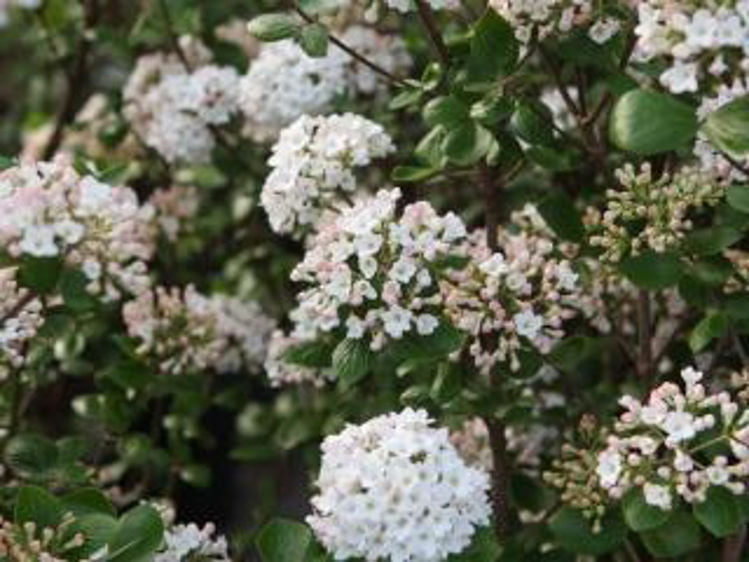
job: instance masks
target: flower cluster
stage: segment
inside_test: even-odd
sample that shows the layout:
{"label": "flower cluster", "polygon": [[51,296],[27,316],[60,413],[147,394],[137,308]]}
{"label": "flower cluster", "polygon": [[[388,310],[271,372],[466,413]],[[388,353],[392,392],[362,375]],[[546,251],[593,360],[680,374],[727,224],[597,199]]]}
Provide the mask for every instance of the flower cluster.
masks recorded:
{"label": "flower cluster", "polygon": [[0,516],[0,559],[21,562],[65,562],[70,559],[69,555],[84,544],[85,540],[84,534],[72,528],[76,521],[72,514],[66,513],[58,526],[39,528],[37,524],[31,521],[21,524],[9,521]]}
{"label": "flower cluster", "polygon": [[664,173],[660,178],[654,179],[650,164],[645,162],[638,173],[630,163],[618,170],[616,174],[622,189],[608,189],[606,208],[603,213],[591,211],[588,217],[592,234],[590,238],[591,245],[603,248],[601,260],[615,263],[630,255],[637,255],[649,248],[659,253],[677,246],[693,225],[688,213],[719,203],[723,190],[711,176],[691,168],[684,168],[673,174]]}
{"label": "flower cluster", "polygon": [[265,182],[261,196],[261,202],[267,213],[272,228],[275,232],[302,234],[305,229],[314,229],[326,209],[337,209],[357,187],[357,180],[353,170],[369,165],[373,159],[384,157],[394,150],[392,140],[381,126],[360,116],[348,113],[323,117],[303,116],[281,132],[278,142],[273,147],[273,153],[269,160],[272,170]]}
{"label": "flower cluster", "polygon": [[513,371],[520,368],[518,353],[526,343],[541,353],[548,353],[554,344],[563,338],[562,322],[576,314],[571,305],[578,290],[578,274],[573,270],[570,262],[555,252],[556,246],[535,207],[529,206],[514,214],[512,220],[522,228],[517,230],[503,229],[498,234],[499,251],[493,252],[486,243],[486,234],[480,230],[471,235],[467,249],[470,261],[467,267],[451,271],[441,286],[446,313],[454,325],[471,335],[469,351],[481,373],[488,374],[495,365],[506,362]]}
{"label": "flower cluster", "polygon": [[[749,473],[749,410],[744,402],[733,400],[727,391],[710,394],[701,382],[703,374],[690,367],[681,371],[684,387],[668,382],[653,390],[645,404],[630,396],[624,396],[619,403],[626,409],[611,431],[599,434],[606,445],[596,453],[593,446],[586,451],[568,448],[578,459],[559,466],[563,470],[548,476],[549,481],[566,490],[563,499],[589,510],[588,516],[601,517],[608,499],[619,499],[631,488],[641,489],[646,503],[664,510],[671,510],[679,497],[690,504],[705,501],[707,490],[712,486],[721,486],[738,495],[744,494]],[[743,381],[741,373],[734,376],[734,383],[740,387]]]}
{"label": "flower cluster", "polygon": [[660,83],[674,93],[695,92],[711,76],[723,79],[727,76],[743,74],[749,66],[747,62],[749,31],[749,1],[743,0],[724,2],[686,2],[678,0],[643,0],[638,3],[638,21],[635,31],[637,39],[634,57],[642,61],[648,61],[658,57],[666,57],[671,64],[659,76]]}
{"label": "flower cluster", "polygon": [[188,562],[194,560],[198,560],[202,562],[230,562],[227,543],[224,536],[215,536],[215,526],[211,523],[207,523],[201,528],[194,523],[175,525],[165,531],[164,538],[165,547],[155,555],[154,562]]}
{"label": "flower cluster", "polygon": [[320,542],[337,559],[362,558],[368,561],[385,560],[409,562],[436,562],[466,549],[477,526],[488,524],[490,510],[487,497],[488,477],[484,471],[466,466],[449,441],[447,430],[434,428],[426,412],[407,409],[399,413],[392,413],[374,418],[359,426],[350,425],[339,434],[326,438],[322,445],[322,462],[317,484],[320,493],[311,500],[315,512],[307,520]]}
{"label": "flower cluster", "polygon": [[153,360],[161,372],[177,375],[213,369],[218,372],[234,372],[242,368],[257,369],[264,361],[269,337],[275,326],[274,321],[264,315],[256,302],[245,302],[218,294],[210,298],[200,294],[191,285],[184,289],[157,287],[152,291],[145,292],[123,306],[123,316],[129,335],[140,342],[136,352]]}
{"label": "flower cluster", "polygon": [[[630,396],[624,396],[619,402],[626,410],[621,416],[607,440],[607,448],[598,454],[596,471],[600,484],[614,498],[619,498],[632,486],[642,487],[646,503],[665,510],[672,509],[674,494],[691,503],[704,501],[707,489],[711,486],[723,486],[738,495],[745,493],[745,479],[749,474],[749,410],[732,400],[728,391],[710,395],[701,383],[702,373],[687,367],[680,373],[685,385],[684,391],[675,383],[665,383],[651,392],[646,404]],[[727,454],[709,454],[707,444],[725,442],[734,458]]]}
{"label": "flower cluster", "polygon": [[176,242],[179,236],[189,226],[189,222],[198,212],[200,201],[198,190],[192,186],[173,185],[169,188],[156,190],[149,199],[149,203],[155,210],[154,218],[158,228],[170,242]]}
{"label": "flower cluster", "polygon": [[[699,158],[701,170],[726,182],[735,181],[739,182],[747,180],[747,176],[730,162],[705,136],[700,130],[694,145],[694,154]],[[702,97],[700,106],[697,111],[697,116],[702,119],[722,106],[749,94],[749,88],[747,88],[747,79],[743,77],[734,79],[731,85],[721,84],[717,89],[715,95]],[[744,165],[749,164],[749,159],[738,157],[739,162]]]}
{"label": "flower cluster", "polygon": [[[459,0],[427,0],[427,4],[434,10],[457,10],[461,5]],[[414,0],[386,0],[387,6],[403,13],[406,13],[414,9]]]}
{"label": "flower cluster", "polygon": [[155,53],[139,58],[124,90],[123,97],[125,103],[124,114],[133,128],[146,144],[155,150],[168,162],[200,163],[209,161],[216,141],[211,127],[228,123],[232,115],[239,110],[239,77],[234,68],[205,64],[192,70],[170,55]]}
{"label": "flower cluster", "polygon": [[346,91],[345,58],[340,50],[332,48],[326,57],[309,57],[293,40],[284,40],[263,45],[257,58],[252,62],[246,75],[241,78],[239,89],[239,103],[245,118],[247,134],[257,141],[273,140],[282,129],[302,115],[314,115],[326,112],[336,97]]}
{"label": "flower cluster", "polygon": [[[339,48],[332,46],[324,57],[309,57],[294,40],[284,40],[263,45],[258,56],[251,62],[248,72],[240,81],[239,103],[245,119],[245,131],[248,136],[260,142],[275,140],[281,130],[303,115],[317,115],[331,111],[336,100],[345,94],[351,96],[381,93],[380,81],[370,68],[355,59]],[[380,34],[369,28],[353,24],[342,32],[341,39],[352,48],[394,75],[405,75],[411,65],[411,59],[402,40],[396,36]]]}
{"label": "flower cluster", "polygon": [[315,386],[322,386],[326,380],[331,378],[331,373],[327,371],[290,363],[284,360],[284,354],[293,347],[301,342],[285,334],[280,330],[275,330],[270,338],[264,368],[271,385],[277,387],[284,385],[291,385],[309,383]]}
{"label": "flower cluster", "polygon": [[359,201],[321,229],[314,239],[302,262],[292,271],[292,280],[310,283],[311,287],[301,292],[298,297],[299,305],[289,316],[296,323],[291,336],[304,340],[314,339],[319,335],[342,328],[347,338],[367,338],[373,350],[381,349],[388,339],[399,339],[412,331],[424,336],[433,333],[440,323],[441,299],[437,281],[449,268],[445,262],[459,247],[466,234],[462,221],[451,212],[441,217],[426,201],[408,205],[399,219],[396,214],[396,204],[401,194],[399,189],[379,191],[376,196]]}
{"label": "flower cluster", "polygon": [[0,28],[5,27],[9,22],[9,11],[13,8],[19,8],[29,10],[37,9],[41,5],[41,0],[0,0]]}
{"label": "flower cluster", "polygon": [[529,43],[534,36],[543,39],[556,31],[567,33],[576,27],[588,27],[588,35],[598,43],[605,43],[619,31],[621,24],[619,20],[611,16],[598,17],[598,10],[594,1],[586,0],[490,0],[490,6],[513,26],[517,39],[523,44]]}
{"label": "flower cluster", "polygon": [[43,258],[60,256],[70,265],[80,268],[89,281],[88,289],[94,293],[105,293],[108,298],[117,298],[123,289],[134,294],[143,291],[150,283],[144,262],[150,258],[153,250],[153,242],[149,228],[151,207],[139,205],[135,192],[125,187],[113,187],[103,183],[90,176],[81,177],[65,159],[59,158],[53,161],[19,165],[0,172],[0,246],[13,258],[28,256]]}
{"label": "flower cluster", "polygon": [[23,365],[25,356],[24,349],[26,342],[34,337],[43,320],[41,315],[42,303],[28,291],[18,286],[14,268],[0,269],[0,294],[2,298],[0,302],[0,382],[6,377],[8,368],[17,368]]}

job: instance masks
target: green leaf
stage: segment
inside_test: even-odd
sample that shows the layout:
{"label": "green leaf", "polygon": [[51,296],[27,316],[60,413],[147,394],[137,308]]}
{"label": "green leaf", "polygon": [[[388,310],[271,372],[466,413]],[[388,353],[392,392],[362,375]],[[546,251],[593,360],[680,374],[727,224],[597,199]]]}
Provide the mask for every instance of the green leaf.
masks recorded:
{"label": "green leaf", "polygon": [[38,528],[51,527],[55,527],[61,523],[64,513],[62,502],[42,488],[35,486],[25,486],[20,488],[16,500],[14,516],[16,524],[22,524],[28,522],[33,522],[37,524]]}
{"label": "green leaf", "polygon": [[698,124],[694,109],[669,95],[646,90],[638,89],[624,94],[617,102],[613,108],[609,124],[609,134],[613,143],[621,149],[626,150],[642,155],[650,155],[674,150],[683,146],[691,141],[696,133]]}
{"label": "green leaf", "polygon": [[654,529],[643,532],[640,536],[645,546],[652,555],[658,557],[668,558],[681,556],[697,548],[700,543],[700,529],[693,517],[681,510],[674,511],[667,521],[662,525]]}
{"label": "green leaf", "polygon": [[545,169],[555,172],[559,172],[570,171],[580,166],[581,158],[579,151],[566,147],[562,149],[554,147],[541,145],[534,145],[526,148],[525,154],[531,161]]}
{"label": "green leaf", "polygon": [[565,549],[575,553],[599,556],[612,551],[618,548],[626,536],[626,527],[618,511],[611,512],[603,518],[600,532],[596,533],[592,532],[592,523],[585,518],[580,511],[567,507],[563,507],[549,520],[549,527],[558,544]]}
{"label": "green leaf", "polygon": [[420,89],[412,88],[414,89],[406,89],[400,92],[392,98],[388,105],[389,109],[394,111],[408,107],[417,103],[421,100],[422,92]]}
{"label": "green leaf", "polygon": [[547,196],[538,206],[538,211],[544,219],[547,224],[560,238],[578,243],[582,242],[585,236],[585,228],[579,213],[571,200],[565,193],[559,192]]}
{"label": "green leaf", "polygon": [[58,450],[54,443],[46,437],[32,434],[22,434],[14,437],[7,443],[4,453],[4,460],[8,467],[21,478],[34,480],[42,478],[45,474],[56,466],[58,455]]}
{"label": "green leaf", "polygon": [[0,155],[0,171],[1,171],[14,166],[18,163],[17,162],[14,158],[8,157],[4,155]]}
{"label": "green leaf", "polygon": [[658,527],[667,521],[671,512],[647,504],[640,488],[634,488],[624,496],[621,504],[625,522],[632,531],[639,532],[649,530]]}
{"label": "green leaf", "polygon": [[289,363],[314,368],[325,368],[331,365],[333,348],[330,344],[316,341],[306,342],[289,347],[282,355],[282,361]]}
{"label": "green leaf", "polygon": [[741,507],[736,495],[721,486],[712,486],[708,488],[705,501],[693,504],[693,513],[695,517],[710,533],[719,538],[723,538],[736,533],[743,522],[743,517]]}
{"label": "green leaf", "polygon": [[731,317],[731,318],[743,320],[749,319],[749,293],[736,293],[725,295],[724,309],[727,315]]}
{"label": "green leaf", "polygon": [[412,166],[396,166],[393,170],[391,177],[394,182],[407,183],[412,183],[422,181],[431,177],[432,177],[440,171],[430,167]]}
{"label": "green leaf", "polygon": [[332,359],[333,369],[337,376],[346,386],[350,386],[360,380],[368,374],[372,366],[374,360],[374,356],[367,343],[362,339],[357,339],[347,338],[340,342],[333,352]]}
{"label": "green leaf", "polygon": [[26,257],[22,261],[21,267],[19,273],[19,278],[20,284],[39,294],[44,295],[51,293],[56,287],[62,271],[62,261],[57,258],[48,258]]}
{"label": "green leaf", "polygon": [[146,505],[140,505],[130,510],[118,521],[116,529],[108,542],[109,553],[108,562],[134,562],[146,559],[155,552],[161,545],[164,528],[161,517],[155,509]]}
{"label": "green leaf", "polygon": [[728,318],[723,312],[715,311],[710,311],[694,328],[689,337],[689,345],[693,352],[697,353],[701,351],[714,339],[721,337],[726,331],[731,323]]}
{"label": "green leaf", "polygon": [[468,107],[455,96],[450,95],[446,96],[440,96],[431,100],[424,106],[423,113],[423,118],[427,125],[432,128],[442,125],[449,131],[458,128],[471,122]]}
{"label": "green leaf", "polygon": [[327,30],[323,25],[316,23],[306,25],[302,30],[299,40],[300,47],[311,57],[325,57],[328,51],[328,42],[329,38]]}
{"label": "green leaf", "polygon": [[78,517],[87,514],[103,514],[112,517],[116,515],[115,509],[109,500],[98,490],[94,488],[84,488],[70,492],[61,498],[64,505],[65,510],[71,512]]}
{"label": "green leaf", "polygon": [[692,232],[685,238],[685,245],[688,250],[698,255],[708,255],[720,253],[727,247],[733,244],[742,238],[742,232],[735,228],[728,226],[714,226]]}
{"label": "green leaf", "polygon": [[459,554],[449,556],[446,562],[493,562],[497,560],[502,551],[502,549],[498,543],[495,531],[490,527],[483,527],[476,530],[469,546]]}
{"label": "green leaf", "polygon": [[749,96],[744,96],[722,106],[708,115],[701,127],[702,131],[713,144],[721,150],[735,157],[741,157],[749,152]]}
{"label": "green leaf", "polygon": [[563,371],[568,372],[575,370],[578,365],[589,356],[594,346],[594,342],[589,338],[582,336],[571,336],[561,341],[551,350],[547,356],[549,363]]}
{"label": "green leaf", "polygon": [[678,283],[682,273],[682,265],[677,255],[670,253],[659,253],[648,251],[638,256],[628,257],[619,266],[620,271],[636,285],[649,290],[660,290]]}
{"label": "green leaf", "polygon": [[408,361],[415,362],[437,362],[444,359],[449,355],[461,348],[465,339],[465,334],[445,321],[441,321],[439,326],[432,334],[424,336],[409,334],[389,345],[388,352],[395,356],[398,362]]}
{"label": "green leaf", "polygon": [[461,166],[469,166],[474,164],[487,155],[495,142],[494,138],[490,132],[484,127],[473,122],[468,123],[449,132],[445,138],[442,147],[445,154],[452,163]]}
{"label": "green leaf", "polygon": [[76,553],[84,557],[89,556],[103,548],[112,538],[117,530],[117,520],[113,516],[102,513],[88,513],[77,516],[71,527],[77,532],[81,532],[85,538],[85,542],[81,551],[76,550]]}
{"label": "green leaf", "polygon": [[442,169],[447,163],[447,159],[442,150],[442,144],[446,134],[445,126],[439,125],[432,129],[420,140],[414,151],[415,157],[423,162],[427,163],[431,167],[437,169]]}
{"label": "green leaf", "polygon": [[96,306],[97,300],[85,289],[89,282],[85,275],[79,270],[65,270],[60,279],[60,292],[66,305],[72,310],[76,312],[83,312],[91,309]]}
{"label": "green leaf", "polygon": [[296,36],[299,31],[299,24],[291,16],[280,13],[261,14],[249,22],[247,28],[249,33],[262,41],[276,41]]}
{"label": "green leaf", "polygon": [[305,524],[285,519],[276,518],[265,525],[259,533],[256,540],[256,544],[263,562],[303,562],[313,542],[311,531]]}
{"label": "green leaf", "polygon": [[728,204],[733,208],[744,213],[749,213],[749,186],[743,185],[730,185],[726,191],[726,196]]}
{"label": "green leaf", "polygon": [[553,120],[550,112],[547,107],[542,104],[535,102],[520,102],[517,106],[510,120],[510,124],[515,133],[523,140],[531,144],[549,145],[555,142],[554,131],[552,124]]}
{"label": "green leaf", "polygon": [[507,74],[513,69],[517,62],[519,53],[519,47],[512,28],[495,10],[488,8],[474,28],[470,43],[470,53],[467,65],[469,75],[475,80],[490,80]]}

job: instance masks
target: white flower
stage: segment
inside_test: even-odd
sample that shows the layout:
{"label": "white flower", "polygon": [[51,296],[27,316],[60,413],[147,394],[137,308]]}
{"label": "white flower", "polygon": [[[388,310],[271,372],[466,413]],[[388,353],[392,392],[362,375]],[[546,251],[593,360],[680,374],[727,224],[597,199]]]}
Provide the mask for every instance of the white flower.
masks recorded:
{"label": "white flower", "polygon": [[687,92],[694,92],[698,90],[697,74],[698,68],[696,63],[688,63],[677,62],[660,76],[660,83],[671,91],[672,93],[677,94]]}
{"label": "white flower", "polygon": [[405,332],[409,330],[413,315],[410,311],[396,305],[381,314],[384,325],[384,329],[387,334],[397,339],[401,338]]}
{"label": "white flower", "polygon": [[484,273],[491,276],[498,276],[507,273],[508,267],[502,254],[496,251],[491,257],[480,264],[479,269]]}
{"label": "white flower", "polygon": [[483,470],[467,466],[450,443],[447,431],[430,427],[431,421],[425,411],[406,410],[377,417],[359,426],[350,425],[339,434],[326,438],[322,445],[322,459],[319,476],[316,483],[319,492],[312,500],[313,514],[306,519],[321,544],[337,559],[355,558],[393,562],[435,562],[461,552],[469,545],[476,527],[489,523],[488,476]]}
{"label": "white flower", "polygon": [[607,449],[600,453],[597,458],[596,474],[598,475],[599,481],[602,487],[607,488],[613,488],[618,482],[619,477],[622,471],[622,462],[621,455],[615,450]]}
{"label": "white flower", "polygon": [[190,560],[200,560],[204,562],[230,562],[227,550],[227,541],[222,535],[214,539],[215,526],[209,522],[202,529],[193,523],[185,525],[176,525],[165,531],[164,536],[165,548],[155,555],[154,562],[186,562]]}
{"label": "white flower", "polygon": [[365,323],[361,319],[356,316],[352,314],[346,321],[347,333],[346,338],[359,339],[363,337],[365,330]]}
{"label": "white flower", "polygon": [[647,504],[657,507],[665,511],[671,510],[672,504],[672,497],[668,487],[648,482],[643,487],[643,493]]}
{"label": "white flower", "polygon": [[675,443],[690,439],[695,436],[696,432],[694,424],[695,420],[693,415],[687,412],[673,411],[666,415],[661,425],[662,429],[668,434],[670,440]]}
{"label": "white flower", "polygon": [[24,253],[37,257],[49,257],[56,256],[59,250],[55,242],[55,228],[51,225],[38,225],[29,227],[24,230],[23,237],[19,243],[19,249]]}
{"label": "white flower", "polygon": [[400,283],[404,284],[409,282],[416,272],[416,264],[413,259],[402,256],[393,265],[390,271],[389,276]]}
{"label": "white flower", "polygon": [[520,335],[532,340],[537,337],[543,325],[543,318],[535,314],[530,310],[524,310],[523,312],[517,313],[512,317],[516,332]]}
{"label": "white flower", "polygon": [[428,314],[420,314],[416,319],[416,324],[417,332],[421,335],[428,335],[434,332],[434,331],[439,325],[439,321],[435,316]]}

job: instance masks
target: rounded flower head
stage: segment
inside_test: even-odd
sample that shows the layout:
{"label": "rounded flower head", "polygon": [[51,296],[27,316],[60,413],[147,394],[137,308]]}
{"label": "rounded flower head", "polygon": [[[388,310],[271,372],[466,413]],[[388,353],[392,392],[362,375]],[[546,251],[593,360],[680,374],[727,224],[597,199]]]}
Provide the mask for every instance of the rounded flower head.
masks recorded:
{"label": "rounded flower head", "polygon": [[113,187],[88,176],[81,177],[65,159],[59,158],[53,161],[19,165],[0,172],[0,247],[13,258],[28,256],[39,258],[60,257],[69,265],[81,269],[89,281],[88,289],[93,293],[102,293],[111,298],[118,297],[122,288],[136,294],[150,285],[144,262],[151,257],[153,246],[151,223],[152,209],[148,206],[140,206],[134,191],[125,187]]}
{"label": "rounded flower head", "polygon": [[231,562],[228,553],[228,546],[225,537],[221,536],[214,537],[216,527],[211,523],[206,524],[202,529],[194,523],[176,525],[166,530],[164,536],[165,545],[162,551],[155,555],[154,562],[184,562],[192,560],[204,562]]}
{"label": "rounded flower head", "polygon": [[345,332],[346,337],[367,340],[373,350],[380,349],[390,339],[400,339],[407,333],[429,335],[437,329],[442,308],[436,279],[447,269],[446,258],[461,252],[460,243],[465,236],[465,228],[461,220],[453,214],[439,215],[426,201],[405,206],[401,217],[395,212],[400,190],[380,190],[376,196],[362,200],[341,212],[336,219],[323,227],[314,239],[302,262],[292,271],[292,280],[308,283],[310,287],[298,295],[299,306],[289,315],[295,324],[292,336],[301,340],[309,340],[336,330]]}
{"label": "rounded flower head", "polygon": [[267,178],[261,194],[261,202],[267,212],[271,226],[278,233],[302,234],[305,230],[314,229],[327,209],[340,207],[349,193],[357,190],[357,180],[354,174],[355,169],[369,165],[373,159],[382,158],[394,150],[391,139],[380,125],[354,114],[347,114],[322,117],[303,116],[281,132],[278,142],[274,145],[269,164],[273,169]]}
{"label": "rounded flower head", "polygon": [[482,470],[467,466],[449,442],[447,430],[433,428],[426,412],[407,409],[399,413],[392,413],[374,418],[359,426],[350,425],[338,435],[328,437],[322,444],[322,463],[317,483],[319,494],[312,499],[314,511],[307,521],[324,547],[337,559],[362,558],[368,561],[385,560],[404,562],[435,562],[467,549],[477,526],[488,524],[490,512],[487,493],[489,485],[488,475]]}

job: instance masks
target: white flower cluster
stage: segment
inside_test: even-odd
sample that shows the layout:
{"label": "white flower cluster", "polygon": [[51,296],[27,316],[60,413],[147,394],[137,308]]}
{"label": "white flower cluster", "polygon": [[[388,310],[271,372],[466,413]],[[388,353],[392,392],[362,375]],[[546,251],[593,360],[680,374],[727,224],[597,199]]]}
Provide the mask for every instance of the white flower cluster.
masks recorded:
{"label": "white flower cluster", "polygon": [[2,268],[0,272],[0,327],[0,381],[5,379],[10,368],[17,368],[23,365],[25,361],[24,347],[27,341],[34,337],[43,320],[41,313],[43,304],[29,292],[17,285],[16,278],[16,272],[14,268]]}
{"label": "white flower cluster", "polygon": [[309,383],[320,388],[333,375],[329,371],[293,364],[284,360],[284,354],[292,347],[302,342],[286,335],[280,330],[275,330],[271,336],[268,346],[264,368],[271,385],[275,387],[286,385],[291,385]]}
{"label": "white flower cluster", "polygon": [[113,187],[103,183],[90,176],[81,177],[65,159],[58,158],[54,161],[18,165],[0,172],[0,247],[13,258],[28,256],[43,258],[60,256],[70,265],[80,268],[89,280],[88,289],[93,293],[103,293],[110,298],[117,298],[123,289],[132,293],[142,292],[150,283],[144,262],[150,258],[153,250],[153,242],[149,226],[152,210],[149,206],[140,206],[134,191],[125,187]]}
{"label": "white flower cluster", "polygon": [[301,340],[309,340],[341,328],[349,339],[367,338],[373,350],[381,349],[388,339],[401,339],[406,333],[432,334],[440,323],[441,301],[437,277],[449,268],[439,268],[439,263],[459,249],[459,244],[467,233],[459,217],[451,213],[441,216],[425,201],[408,205],[398,219],[395,207],[401,194],[399,189],[379,191],[376,196],[358,202],[320,230],[303,260],[292,272],[292,280],[305,282],[313,285],[298,295],[299,306],[289,315],[295,324],[292,336]]}
{"label": "white flower cluster", "polygon": [[637,40],[634,56],[643,62],[662,57],[668,57],[670,66],[659,75],[660,83],[673,93],[696,92],[705,81],[712,76],[723,79],[727,76],[742,74],[749,69],[749,0],[739,0],[724,2],[687,2],[680,0],[643,0],[638,3],[638,23],[635,29]]}
{"label": "white flower cluster", "polygon": [[223,535],[215,537],[215,526],[211,523],[207,523],[201,528],[194,523],[187,524],[177,524],[166,530],[164,536],[164,548],[154,556],[154,562],[188,562],[192,561],[211,562],[230,562],[227,541]]}
{"label": "white flower cluster", "polygon": [[189,226],[189,221],[196,216],[200,205],[199,191],[193,186],[174,185],[166,189],[157,189],[148,200],[155,210],[154,218],[158,228],[164,235],[167,240],[173,243],[177,241],[180,234],[184,232]]}
{"label": "white flower cluster", "polygon": [[37,9],[41,5],[41,0],[0,0],[0,28],[5,27],[9,22],[9,13],[12,8],[19,8],[29,10]]}
{"label": "white flower cluster", "polygon": [[261,202],[267,213],[272,229],[278,233],[291,233],[302,235],[305,230],[314,230],[325,210],[336,209],[348,199],[348,195],[356,191],[358,186],[354,170],[371,164],[373,159],[381,158],[395,150],[391,139],[380,125],[355,114],[348,114],[321,117],[302,116],[281,132],[278,142],[272,148],[273,153],[268,162],[272,170],[267,177],[262,190]]}
{"label": "white flower cluster", "polygon": [[[211,127],[228,123],[233,115],[239,108],[239,77],[234,68],[205,64],[189,71],[172,55],[157,53],[143,56],[138,61],[123,91],[124,114],[133,128],[146,144],[155,150],[168,162],[200,163],[209,161],[216,142]],[[203,61],[204,56],[195,57]]]}
{"label": "white flower cluster", "polygon": [[588,36],[598,43],[605,43],[619,31],[621,24],[619,20],[611,16],[598,17],[599,12],[595,2],[591,0],[490,0],[490,6],[500,15],[510,23],[514,29],[516,37],[522,43],[527,45],[535,35],[541,40],[555,32],[568,33],[574,28],[588,26]]}
{"label": "white flower cluster", "polygon": [[[317,115],[331,111],[336,100],[345,94],[351,96],[383,93],[382,82],[369,67],[356,60],[336,46],[331,46],[325,57],[309,57],[293,39],[263,44],[258,57],[252,61],[246,75],[241,78],[240,84],[239,103],[245,118],[245,133],[259,143],[275,140],[281,130],[303,115]],[[343,31],[340,37],[345,43],[392,74],[402,76],[407,74],[412,62],[403,42],[398,36],[380,34],[369,28],[354,24]]]}
{"label": "white flower cluster", "polygon": [[144,292],[123,307],[123,316],[129,335],[139,341],[137,353],[153,360],[161,372],[177,375],[213,369],[218,372],[234,372],[244,367],[254,371],[264,362],[268,341],[275,326],[274,322],[264,314],[255,302],[246,302],[220,295],[206,297],[197,292],[191,285],[183,291],[173,288],[156,287],[153,291]]}
{"label": "white flower cluster", "polygon": [[[736,168],[705,136],[703,132],[699,131],[694,147],[694,154],[699,158],[701,170],[727,183],[732,181],[741,182],[747,179],[746,174]],[[749,88],[747,88],[747,78],[743,77],[734,79],[731,85],[722,84],[718,87],[714,96],[703,96],[697,112],[698,118],[703,119],[711,113],[724,105],[749,94]],[[749,159],[738,157],[737,160],[744,165],[749,164]]]}
{"label": "white flower cluster", "polygon": [[514,372],[521,367],[517,354],[527,342],[540,353],[547,353],[564,335],[561,323],[577,314],[569,303],[574,303],[578,290],[578,274],[573,270],[570,262],[555,252],[556,245],[536,209],[529,205],[514,214],[512,220],[520,230],[502,229],[498,240],[501,251],[492,252],[487,245],[485,232],[479,231],[472,234],[467,251],[470,261],[467,267],[452,271],[440,285],[446,312],[455,326],[471,335],[469,351],[481,373],[488,374],[495,365],[506,362]]}
{"label": "white flower cluster", "polygon": [[326,112],[336,97],[342,95],[346,91],[345,58],[340,49],[331,49],[326,57],[310,57],[291,39],[264,44],[259,55],[250,65],[248,73],[240,79],[239,103],[246,121],[246,132],[257,141],[273,140],[282,129],[302,115],[314,115]]}
{"label": "white flower cluster", "polygon": [[[647,503],[665,510],[670,510],[677,495],[690,503],[703,502],[709,486],[723,486],[739,496],[744,493],[749,472],[749,409],[732,400],[728,391],[710,395],[701,383],[702,373],[691,368],[682,369],[681,376],[685,384],[684,390],[674,383],[665,383],[652,391],[646,404],[630,396],[624,396],[619,402],[626,410],[615,425],[614,431],[607,439],[607,448],[598,454],[596,472],[601,486],[614,498],[619,498],[633,486],[642,488]],[[701,437],[709,435],[715,443],[723,441],[732,455],[710,453]]]}
{"label": "white flower cluster", "polygon": [[[459,0],[427,0],[427,4],[434,10],[456,10],[460,8],[461,4]],[[414,0],[385,0],[387,6],[403,13],[406,13],[414,9]]]}
{"label": "white flower cluster", "polygon": [[[591,211],[588,217],[592,234],[589,239],[591,245],[603,248],[602,260],[615,263],[630,255],[637,255],[648,248],[660,253],[679,244],[693,225],[687,214],[696,209],[717,204],[724,191],[712,176],[691,168],[683,168],[672,175],[665,172],[659,179],[654,179],[650,164],[646,162],[641,167],[638,173],[630,163],[615,172],[622,189],[608,189],[606,208],[603,213]],[[644,225],[636,232],[632,231],[631,225],[639,220]]]}
{"label": "white flower cluster", "polygon": [[350,425],[339,434],[326,438],[322,445],[321,469],[317,482],[319,494],[312,499],[314,514],[306,518],[320,542],[336,559],[361,558],[368,561],[387,560],[394,562],[437,562],[462,551],[469,545],[476,527],[489,523],[490,511],[487,494],[489,479],[484,471],[466,466],[449,441],[447,430],[434,428],[426,412],[407,409],[399,413],[392,413],[374,418],[359,426]]}

